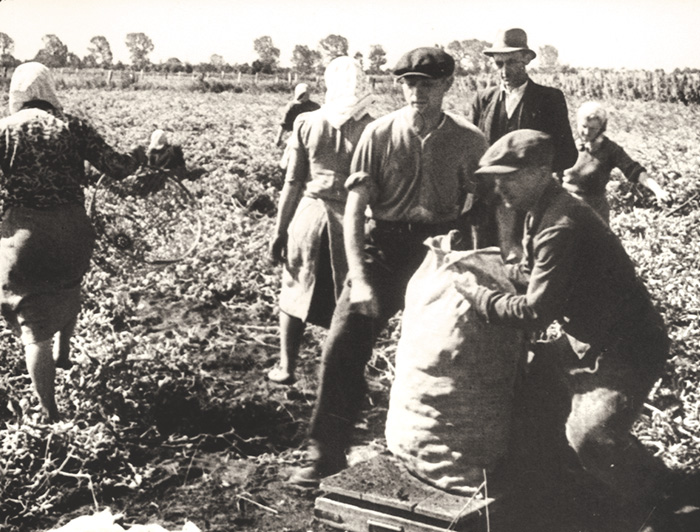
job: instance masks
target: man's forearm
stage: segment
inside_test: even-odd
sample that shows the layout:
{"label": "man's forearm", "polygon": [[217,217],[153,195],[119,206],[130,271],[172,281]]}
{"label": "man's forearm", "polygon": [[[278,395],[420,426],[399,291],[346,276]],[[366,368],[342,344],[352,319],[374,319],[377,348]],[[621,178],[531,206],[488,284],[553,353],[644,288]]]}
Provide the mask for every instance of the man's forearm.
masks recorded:
{"label": "man's forearm", "polygon": [[364,233],[365,217],[365,210],[368,204],[369,196],[369,192],[366,186],[358,185],[349,192],[348,199],[346,205],[344,219],[344,242],[348,265],[348,274],[350,279],[360,279],[364,278],[364,261],[363,263],[365,237]]}
{"label": "man's forearm", "polygon": [[276,222],[275,227],[275,234],[279,235],[286,232],[290,224],[303,193],[303,186],[295,182],[285,182],[280,197]]}

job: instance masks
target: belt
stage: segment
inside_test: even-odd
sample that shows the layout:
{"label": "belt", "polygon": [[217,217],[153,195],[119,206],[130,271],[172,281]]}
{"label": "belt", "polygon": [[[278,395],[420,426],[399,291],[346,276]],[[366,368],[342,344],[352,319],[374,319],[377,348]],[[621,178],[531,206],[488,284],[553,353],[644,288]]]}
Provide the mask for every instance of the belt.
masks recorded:
{"label": "belt", "polygon": [[376,229],[381,232],[400,234],[418,234],[437,235],[446,233],[455,228],[456,220],[433,223],[394,221],[390,221],[374,219],[369,219],[370,223],[373,223]]}

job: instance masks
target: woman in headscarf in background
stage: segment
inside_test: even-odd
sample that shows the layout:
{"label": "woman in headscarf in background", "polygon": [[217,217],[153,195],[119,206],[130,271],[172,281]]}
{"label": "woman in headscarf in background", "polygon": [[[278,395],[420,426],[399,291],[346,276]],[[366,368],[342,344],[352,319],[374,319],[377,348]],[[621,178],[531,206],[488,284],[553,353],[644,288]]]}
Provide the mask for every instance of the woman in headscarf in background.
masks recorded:
{"label": "woman in headscarf in background", "polygon": [[54,385],[56,367],[69,368],[71,364],[69,357],[70,343],[80,308],[80,287],[83,276],[89,268],[95,234],[85,210],[84,186],[88,185],[84,163],[86,159],[98,170],[115,178],[123,178],[134,172],[146,160],[144,147],[137,148],[130,154],[120,154],[110,147],[89,123],[62,111],[50,70],[40,63],[30,62],[18,66],[11,79],[9,99],[10,115],[0,121],[0,193],[4,202],[0,240],[0,306],[3,315],[23,342],[27,368],[42,408],[49,421],[55,421],[59,418]]}
{"label": "woman in headscarf in background", "polygon": [[270,257],[273,264],[284,264],[280,305],[280,361],[268,374],[269,380],[284,384],[293,384],[295,368],[306,323],[328,327],[347,272],[347,264],[343,244],[342,220],[347,196],[344,183],[348,176],[353,152],[363,130],[373,120],[368,110],[373,100],[366,77],[358,63],[344,55],[331,61],[324,74],[326,89],[325,104],[318,110],[300,115],[296,120],[290,142],[290,154],[284,186],[280,197],[276,224],[270,246]]}
{"label": "woman in headscarf in background", "polygon": [[587,203],[609,224],[610,220],[610,208],[606,195],[606,186],[610,179],[612,170],[617,167],[629,181],[643,185],[655,194],[658,203],[667,204],[671,203],[671,195],[660,186],[658,182],[650,176],[642,165],[630,157],[622,147],[607,137],[606,132],[608,120],[607,111],[599,102],[587,101],[582,104],[577,111],[577,131],[579,138],[579,155],[574,167],[564,171],[562,186],[573,195]]}
{"label": "woman in headscarf in background", "polygon": [[295,86],[294,93],[294,98],[286,105],[282,114],[282,120],[279,126],[275,141],[276,146],[281,146],[284,134],[292,132],[295,119],[302,113],[314,111],[320,108],[320,105],[310,99],[310,89],[307,83],[300,83]]}

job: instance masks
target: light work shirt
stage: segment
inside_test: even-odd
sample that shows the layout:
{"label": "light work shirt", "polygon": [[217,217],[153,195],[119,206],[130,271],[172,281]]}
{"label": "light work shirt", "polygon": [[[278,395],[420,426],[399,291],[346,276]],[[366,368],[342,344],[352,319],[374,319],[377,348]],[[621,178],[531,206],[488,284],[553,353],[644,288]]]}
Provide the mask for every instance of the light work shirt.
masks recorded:
{"label": "light work shirt", "polygon": [[487,149],[487,142],[483,134],[463,117],[445,112],[439,126],[422,139],[413,125],[413,110],[407,106],[381,118],[369,124],[363,133],[354,154],[351,166],[351,174],[346,182],[346,188],[351,189],[361,183],[367,185],[370,191],[369,208],[371,217],[378,220],[425,223],[431,224],[455,220],[459,216],[468,194],[474,192],[475,184],[473,173],[478,167],[478,161]]}
{"label": "light work shirt", "polygon": [[529,81],[527,81],[518,87],[509,90],[502,83],[501,88],[504,93],[505,98],[506,110],[508,118],[511,118],[523,97]]}

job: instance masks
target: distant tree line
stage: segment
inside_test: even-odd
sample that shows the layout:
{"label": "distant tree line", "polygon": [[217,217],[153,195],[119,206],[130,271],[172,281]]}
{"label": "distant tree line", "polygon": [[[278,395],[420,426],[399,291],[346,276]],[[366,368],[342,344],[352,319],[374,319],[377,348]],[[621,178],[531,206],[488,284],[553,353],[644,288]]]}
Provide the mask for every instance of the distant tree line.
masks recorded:
{"label": "distant tree line", "polygon": [[[220,54],[213,53],[207,62],[192,64],[173,57],[155,64],[149,58],[156,46],[145,33],[127,33],[125,42],[130,58],[129,65],[114,60],[110,44],[104,36],[98,35],[90,39],[87,54],[82,58],[70,51],[56,34],[48,34],[42,37],[42,47],[32,59],[54,68],[132,70],[172,73],[205,74],[221,73],[297,75],[302,77],[319,76],[333,58],[351,54],[348,39],[341,35],[331,34],[320,40],[315,48],[302,44],[295,45],[290,56],[291,68],[280,67],[280,50],[269,35],[254,39],[252,48],[257,57],[252,63],[228,64]],[[642,80],[601,82],[585,70],[580,70],[560,63],[558,49],[550,44],[538,48],[537,63],[531,72],[564,76],[559,79],[572,93],[583,93],[595,96],[614,92],[627,98],[665,99],[687,103],[698,101],[698,91],[694,77],[684,78],[679,76],[698,73],[692,69],[674,70],[672,81],[658,81],[664,79],[659,73]],[[452,40],[446,46],[435,44],[455,57],[458,75],[469,75],[473,77],[472,84],[483,84],[482,75],[492,74],[492,61],[482,52],[491,46],[489,42],[477,39]],[[386,52],[382,44],[372,44],[365,57],[359,50],[352,55],[368,74],[380,75],[385,73]],[[7,34],[0,31],[0,68],[7,70],[23,62],[14,56],[14,40]],[[566,74],[578,74],[573,79]]]}
{"label": "distant tree line", "polygon": [[[56,34],[47,34],[42,37],[42,47],[32,59],[52,68],[89,68],[122,69],[128,67],[120,62],[114,63],[110,44],[104,36],[93,36],[88,47],[88,54],[82,58],[70,51]],[[145,33],[129,33],[126,37],[126,45],[129,51],[131,60],[131,66],[136,69],[141,69],[152,66],[148,58],[154,47],[153,42]],[[0,32],[0,66],[7,67],[13,67],[23,62],[23,61],[14,57],[14,41],[7,33]]]}

